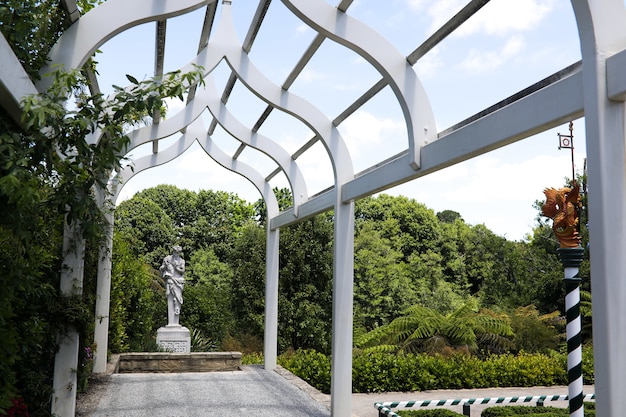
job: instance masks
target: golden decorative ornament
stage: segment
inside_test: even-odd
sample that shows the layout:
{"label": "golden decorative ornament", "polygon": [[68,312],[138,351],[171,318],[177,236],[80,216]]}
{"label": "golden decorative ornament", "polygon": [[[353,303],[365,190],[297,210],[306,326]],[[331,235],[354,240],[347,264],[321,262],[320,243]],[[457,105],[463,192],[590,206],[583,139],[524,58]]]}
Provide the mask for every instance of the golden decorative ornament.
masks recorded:
{"label": "golden decorative ornament", "polygon": [[542,208],[543,215],[552,219],[553,223],[552,228],[562,248],[570,248],[579,246],[581,238],[578,232],[578,209],[580,206],[580,200],[579,185],[575,184],[572,188],[566,187],[558,189],[552,188],[547,188],[543,191],[546,197],[546,201]]}

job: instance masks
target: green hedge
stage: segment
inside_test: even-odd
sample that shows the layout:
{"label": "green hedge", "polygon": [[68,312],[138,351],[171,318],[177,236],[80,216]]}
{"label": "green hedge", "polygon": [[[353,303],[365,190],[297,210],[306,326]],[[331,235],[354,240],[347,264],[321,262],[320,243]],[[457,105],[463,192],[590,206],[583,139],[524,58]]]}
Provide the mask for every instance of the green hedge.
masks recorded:
{"label": "green hedge", "polygon": [[331,369],[330,357],[312,350],[298,350],[295,354],[281,355],[278,359],[279,364],[307,382],[314,387],[325,393],[330,393]]}
{"label": "green hedge", "polygon": [[353,392],[417,391],[443,389],[480,388],[514,386],[541,386],[562,385],[567,383],[566,369],[560,366],[559,362],[544,354],[497,355],[482,359],[472,356],[461,354],[445,358],[440,356],[418,355],[393,355],[377,353],[355,355],[353,362]]}
{"label": "green hedge", "polygon": [[[569,412],[567,408],[545,407],[513,406],[498,406],[487,408],[481,413],[481,417],[515,417],[519,416],[530,417],[569,417]],[[585,403],[585,417],[595,417],[595,403]]]}
{"label": "green hedge", "polygon": [[428,410],[406,410],[398,411],[397,414],[403,417],[463,417],[463,415],[446,409],[432,409]]}
{"label": "green hedge", "polygon": [[[567,385],[566,355],[557,353],[550,355],[521,353],[517,355],[508,354],[488,356],[485,360],[465,354],[459,354],[448,357],[413,354],[400,355],[381,353],[356,353],[353,358],[353,392],[359,393],[403,391],[421,391],[425,390],[499,387]],[[330,358],[323,354],[309,350],[304,350],[286,355],[281,355],[278,360],[281,365],[323,392],[328,393],[330,389]],[[584,369],[586,384],[593,380],[593,369]]]}
{"label": "green hedge", "polygon": [[568,410],[554,407],[519,406],[497,406],[485,409],[481,414],[481,417],[502,417],[525,416],[541,416],[545,417],[553,415],[564,416],[569,415]]}

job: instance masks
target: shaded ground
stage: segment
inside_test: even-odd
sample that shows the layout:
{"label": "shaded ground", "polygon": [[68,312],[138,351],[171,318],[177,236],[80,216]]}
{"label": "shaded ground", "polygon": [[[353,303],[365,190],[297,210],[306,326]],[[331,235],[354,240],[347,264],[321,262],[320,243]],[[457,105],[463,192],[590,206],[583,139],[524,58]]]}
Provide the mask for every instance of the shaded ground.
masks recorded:
{"label": "shaded ground", "polygon": [[268,417],[272,416],[315,417],[327,417],[329,412],[325,404],[317,401],[276,372],[266,371],[256,366],[244,366],[241,371],[196,373],[168,373],[114,374],[95,383],[86,395],[80,397],[76,416],[105,417],[129,417],[140,416],[161,417],[240,416]]}

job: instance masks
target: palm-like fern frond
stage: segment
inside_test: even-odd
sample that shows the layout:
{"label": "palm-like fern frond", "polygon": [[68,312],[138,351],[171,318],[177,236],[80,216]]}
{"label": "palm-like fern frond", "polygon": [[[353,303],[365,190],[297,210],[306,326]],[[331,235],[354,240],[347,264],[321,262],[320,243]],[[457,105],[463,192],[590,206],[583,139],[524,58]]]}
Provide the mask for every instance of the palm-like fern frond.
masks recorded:
{"label": "palm-like fern frond", "polygon": [[392,346],[406,352],[416,352],[420,351],[439,352],[445,347],[464,347],[470,350],[476,350],[479,346],[501,350],[511,345],[511,341],[505,338],[513,335],[508,317],[486,310],[478,311],[477,301],[470,301],[449,315],[445,316],[432,309],[418,305],[411,306],[404,311],[402,316],[395,319],[390,323],[361,336],[356,342],[356,346],[369,348],[382,345],[381,349],[385,350]]}
{"label": "palm-like fern frond", "polygon": [[364,354],[365,353],[394,353],[398,352],[399,348],[397,345],[376,345],[378,346],[373,346],[363,349]]}

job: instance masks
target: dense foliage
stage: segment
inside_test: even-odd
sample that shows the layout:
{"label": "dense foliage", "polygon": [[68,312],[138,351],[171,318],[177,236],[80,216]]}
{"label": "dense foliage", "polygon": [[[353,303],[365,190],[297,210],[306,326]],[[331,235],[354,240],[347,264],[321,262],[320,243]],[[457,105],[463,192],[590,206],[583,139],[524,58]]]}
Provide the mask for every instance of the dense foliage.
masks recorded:
{"label": "dense foliage", "polygon": [[[480,355],[519,351],[548,353],[558,349],[563,340],[564,324],[562,312],[562,267],[555,254],[543,241],[511,242],[490,232],[484,225],[467,225],[457,212],[436,213],[414,200],[384,195],[359,200],[356,205],[354,326],[356,346],[378,351],[445,352],[450,348]],[[260,349],[264,329],[265,245],[264,205],[260,202],[251,204],[225,192],[183,190],[171,185],[162,185],[141,192],[120,204],[116,211],[116,237],[127,242],[134,256],[154,271],[175,242],[183,246],[188,267],[183,322],[212,340],[217,346],[252,351]],[[314,349],[325,354],[330,353],[332,277],[332,213],[324,213],[280,231],[279,349]],[[290,205],[291,195],[284,189],[275,191],[283,205]],[[156,326],[163,322],[165,316],[163,312],[152,321]],[[160,280],[143,283],[145,290]]]}

